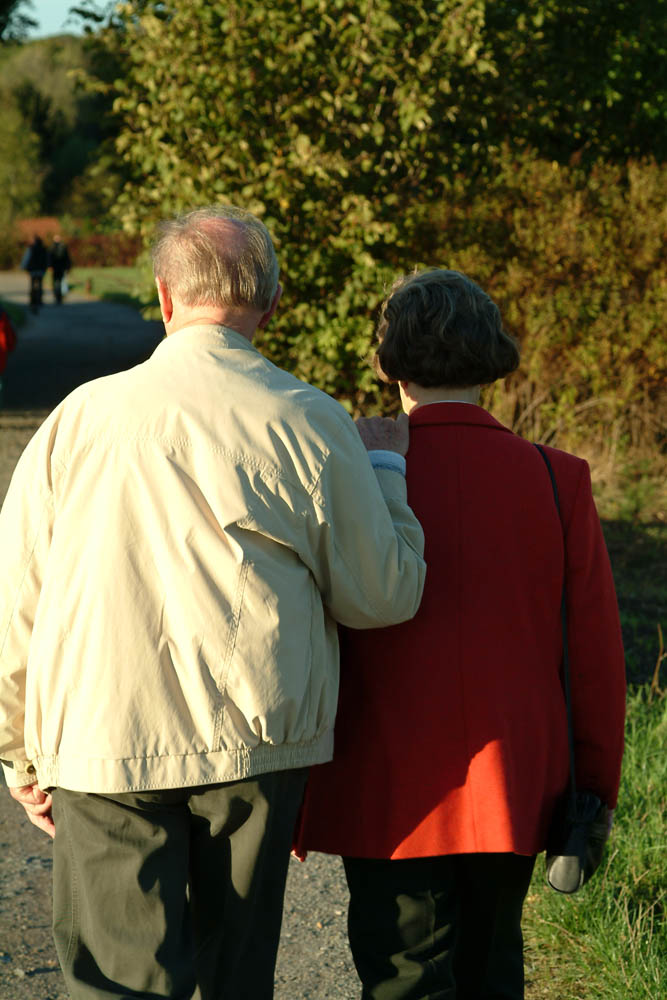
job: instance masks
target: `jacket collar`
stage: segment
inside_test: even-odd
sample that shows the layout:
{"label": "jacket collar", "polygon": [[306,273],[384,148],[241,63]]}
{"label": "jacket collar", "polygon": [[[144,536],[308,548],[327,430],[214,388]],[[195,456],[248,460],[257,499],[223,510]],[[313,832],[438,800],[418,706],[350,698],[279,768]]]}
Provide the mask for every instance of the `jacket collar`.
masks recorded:
{"label": "jacket collar", "polygon": [[511,433],[510,429],[506,427],[493,417],[489,412],[479,405],[472,405],[468,403],[450,402],[442,402],[420,406],[413,410],[409,416],[410,428],[425,426],[458,425],[474,426]]}
{"label": "jacket collar", "polygon": [[257,348],[242,334],[230,328],[220,325],[202,324],[183,327],[163,339],[157,347],[161,352],[191,348],[196,345],[214,347],[220,349],[248,350],[254,353],[258,353]]}

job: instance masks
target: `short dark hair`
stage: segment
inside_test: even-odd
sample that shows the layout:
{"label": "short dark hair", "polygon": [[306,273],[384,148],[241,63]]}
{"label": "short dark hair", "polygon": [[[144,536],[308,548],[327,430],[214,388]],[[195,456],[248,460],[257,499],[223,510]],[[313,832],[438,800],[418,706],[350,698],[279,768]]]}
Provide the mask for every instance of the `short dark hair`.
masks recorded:
{"label": "short dark hair", "polygon": [[466,387],[488,384],[507,375],[519,366],[519,349],[516,340],[504,330],[498,307],[478,285],[460,272],[433,268],[404,276],[395,282],[382,306],[377,331],[380,342],[374,361],[378,374],[386,381],[410,381],[422,387]]}

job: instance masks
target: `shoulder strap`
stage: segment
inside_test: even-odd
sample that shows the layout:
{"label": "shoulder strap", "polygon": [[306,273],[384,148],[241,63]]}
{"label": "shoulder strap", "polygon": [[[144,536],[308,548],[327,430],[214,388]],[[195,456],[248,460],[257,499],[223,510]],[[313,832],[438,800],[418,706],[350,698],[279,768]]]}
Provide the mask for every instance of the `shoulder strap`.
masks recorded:
{"label": "shoulder strap", "polygon": [[[564,567],[561,601],[561,616],[563,651],[562,658],[562,680],[565,699],[568,730],[568,736],[570,771],[569,787],[571,800],[574,806],[576,798],[576,779],[574,741],[570,679],[567,610],[565,569]],[[546,453],[541,445],[535,444],[547,468],[553,489],[554,499],[563,532],[564,552],[565,550],[565,538],[557,486],[552,466]]]}

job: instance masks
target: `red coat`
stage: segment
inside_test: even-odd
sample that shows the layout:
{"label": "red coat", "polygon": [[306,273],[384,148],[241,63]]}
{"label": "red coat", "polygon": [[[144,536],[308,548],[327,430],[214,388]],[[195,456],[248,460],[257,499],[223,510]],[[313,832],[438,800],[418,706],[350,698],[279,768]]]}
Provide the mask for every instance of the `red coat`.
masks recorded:
{"label": "red coat", "polygon": [[[402,858],[471,852],[513,852],[528,855],[542,851],[554,803],[567,784],[568,766],[566,715],[559,671],[562,650],[560,608],[564,559],[562,532],[546,467],[536,448],[501,425],[482,408],[467,404],[443,403],[420,407],[411,413],[407,476],[409,502],[425,529],[427,573],[423,602],[413,621],[385,629],[341,632],[341,686],[333,762],[312,769],[296,848],[363,857]],[[616,804],[622,754],[625,695],[624,657],[612,573],[593,500],[587,462],[549,447],[565,525],[571,668],[579,786],[597,792],[612,808]]]}

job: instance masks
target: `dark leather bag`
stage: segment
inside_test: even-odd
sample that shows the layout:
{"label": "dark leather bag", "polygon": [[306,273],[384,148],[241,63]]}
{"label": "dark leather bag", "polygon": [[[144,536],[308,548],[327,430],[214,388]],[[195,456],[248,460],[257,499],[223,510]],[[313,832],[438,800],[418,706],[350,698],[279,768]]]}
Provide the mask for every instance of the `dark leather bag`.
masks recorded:
{"label": "dark leather bag", "polygon": [[577,792],[574,803],[570,802],[569,797],[562,802],[555,815],[549,832],[546,853],[546,878],[550,887],[559,892],[570,894],[576,892],[590,879],[601,863],[609,828],[609,809],[593,792]]}

